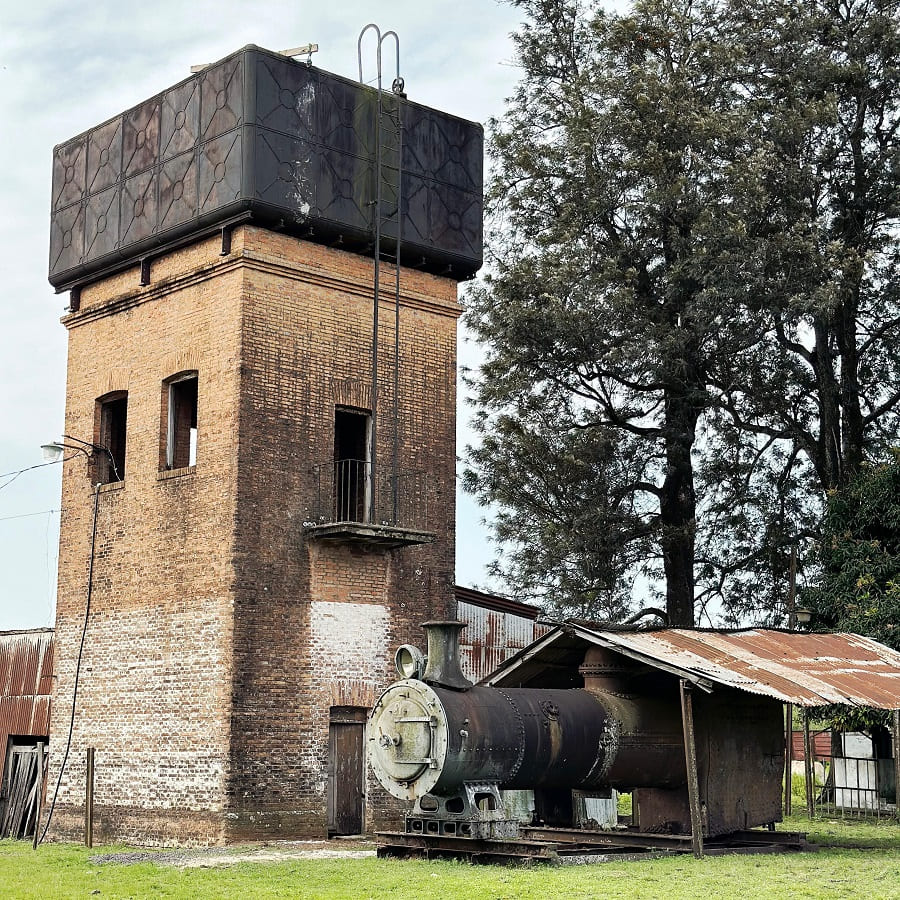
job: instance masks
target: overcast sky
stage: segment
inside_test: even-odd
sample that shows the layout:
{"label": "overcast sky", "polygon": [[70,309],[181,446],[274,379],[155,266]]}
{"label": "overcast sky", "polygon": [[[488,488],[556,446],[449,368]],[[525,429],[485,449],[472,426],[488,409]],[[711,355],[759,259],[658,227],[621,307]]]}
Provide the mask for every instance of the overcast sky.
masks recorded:
{"label": "overcast sky", "polygon": [[[29,3],[0,0],[0,252],[3,258],[0,305],[0,475],[42,463],[40,445],[60,437],[63,424],[65,380],[66,333],[59,321],[69,295],[55,295],[47,280],[52,147],[186,78],[191,65],[212,62],[249,43],[280,51],[315,41],[319,46],[314,65],[354,79],[357,74],[357,37],[368,22],[399,32],[402,70],[409,98],[479,122],[500,113],[516,79],[510,35],[520,19],[514,8],[487,0],[402,0],[384,3],[343,0],[335,3],[159,0],[132,6],[121,2],[41,0]],[[59,523],[60,467],[56,464],[25,472],[13,481],[0,477],[0,630],[52,625]],[[480,511],[469,498],[461,498],[458,506],[457,579],[461,584],[489,586],[483,569],[491,553]],[[478,353],[460,334],[460,364],[473,364]],[[461,403],[459,452],[465,442],[465,408]]]}

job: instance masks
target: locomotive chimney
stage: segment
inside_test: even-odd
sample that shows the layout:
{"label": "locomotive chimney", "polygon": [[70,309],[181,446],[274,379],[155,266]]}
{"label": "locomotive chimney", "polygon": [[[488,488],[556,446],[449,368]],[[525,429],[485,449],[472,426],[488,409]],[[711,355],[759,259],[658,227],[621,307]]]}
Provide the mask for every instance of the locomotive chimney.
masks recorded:
{"label": "locomotive chimney", "polygon": [[609,693],[615,695],[627,695],[633,693],[632,683],[637,670],[635,663],[623,655],[599,646],[591,646],[586,652],[583,663],[579,668],[579,673],[584,677],[584,689],[596,693]]}
{"label": "locomotive chimney", "polygon": [[453,620],[449,621],[433,621],[422,623],[427,635],[427,665],[422,680],[429,683],[459,690],[466,690],[474,685],[462,673],[459,662],[459,636],[466,623]]}

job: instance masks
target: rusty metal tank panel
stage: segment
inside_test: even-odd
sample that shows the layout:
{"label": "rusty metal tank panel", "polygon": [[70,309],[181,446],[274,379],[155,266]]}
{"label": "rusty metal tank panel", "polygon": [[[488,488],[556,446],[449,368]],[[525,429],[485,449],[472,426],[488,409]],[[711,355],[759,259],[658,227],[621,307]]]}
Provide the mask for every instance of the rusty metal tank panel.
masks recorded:
{"label": "rusty metal tank panel", "polygon": [[[373,214],[377,93],[375,89],[250,45],[120,115],[54,148],[53,164],[49,281],[59,289],[72,287],[222,225],[247,220],[370,255]],[[403,119],[402,171],[403,175],[402,262],[459,279],[471,276],[482,264],[482,174],[483,130],[481,126],[385,92],[385,110]],[[388,251],[396,237],[396,216],[389,214],[396,195],[396,147],[384,146],[393,138],[383,137],[384,246]]]}

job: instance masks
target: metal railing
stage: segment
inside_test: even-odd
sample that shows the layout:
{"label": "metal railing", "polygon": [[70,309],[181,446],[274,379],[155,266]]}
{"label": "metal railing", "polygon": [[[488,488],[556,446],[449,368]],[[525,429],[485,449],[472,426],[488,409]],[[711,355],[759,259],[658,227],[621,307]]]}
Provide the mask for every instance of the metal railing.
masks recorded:
{"label": "metal railing", "polygon": [[892,776],[893,760],[857,757],[833,757],[830,761],[822,785],[817,785],[816,812],[821,815],[839,815],[843,817],[879,817],[898,814],[894,801],[896,796]]}
{"label": "metal railing", "polygon": [[[805,774],[792,772],[793,812],[805,810],[809,815],[848,818],[873,818],[892,817],[900,815],[896,802],[893,759],[878,759],[867,757],[847,757],[817,756],[813,751],[811,761],[812,786],[807,790]],[[806,793],[805,807],[801,797]]]}
{"label": "metal railing", "polygon": [[[371,463],[365,460],[344,459],[315,464],[311,469],[314,485],[314,493],[310,524],[317,525],[349,522],[421,530],[429,530],[429,495],[432,486],[425,471],[400,472],[395,479],[391,474],[377,475],[373,483]],[[374,510],[374,515],[370,516],[370,509]]]}

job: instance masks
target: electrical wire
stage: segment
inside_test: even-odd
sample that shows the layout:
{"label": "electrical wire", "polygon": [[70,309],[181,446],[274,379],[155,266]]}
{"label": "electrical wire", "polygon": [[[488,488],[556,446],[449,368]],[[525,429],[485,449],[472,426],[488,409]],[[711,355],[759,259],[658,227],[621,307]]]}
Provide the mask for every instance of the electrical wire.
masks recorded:
{"label": "electrical wire", "polygon": [[69,456],[59,459],[32,465],[16,471],[0,474],[0,479],[7,478],[10,480],[0,485],[0,490],[6,487],[14,481],[21,475],[32,470],[60,463],[73,458],[79,454],[73,454]]}
{"label": "electrical wire", "polygon": [[37,512],[0,517],[0,522],[44,515],[54,514],[61,511],[57,509],[51,509]]}
{"label": "electrical wire", "polygon": [[79,679],[86,634],[90,611],[93,583],[93,576],[100,490],[101,485],[97,484],[95,489],[87,591],[85,613],[75,671],[71,712],[67,741],[49,812],[38,845],[43,842],[47,834],[55,808],[62,779],[70,752],[73,733]]}

